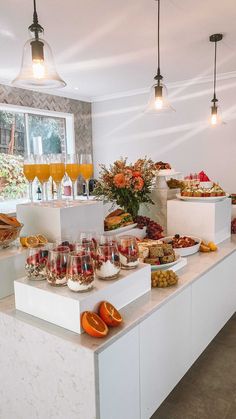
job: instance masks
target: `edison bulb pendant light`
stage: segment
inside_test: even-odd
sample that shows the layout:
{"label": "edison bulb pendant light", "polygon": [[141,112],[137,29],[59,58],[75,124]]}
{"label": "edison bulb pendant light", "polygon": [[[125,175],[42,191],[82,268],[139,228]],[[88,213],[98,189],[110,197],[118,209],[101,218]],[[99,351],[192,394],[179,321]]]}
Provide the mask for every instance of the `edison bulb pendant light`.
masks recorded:
{"label": "edison bulb pendant light", "polygon": [[65,81],[61,79],[56,70],[52,52],[50,46],[43,38],[44,29],[38,22],[38,17],[36,9],[36,0],[33,0],[34,9],[33,18],[33,23],[28,27],[31,38],[24,44],[22,59],[21,68],[18,76],[14,79],[12,83],[14,86],[30,88],[57,88],[66,86]]}
{"label": "edison bulb pendant light", "polygon": [[157,1],[157,73],[154,79],[155,82],[151,89],[150,94],[149,100],[146,112],[155,114],[172,111],[174,110],[170,104],[168,100],[168,92],[166,87],[163,81],[163,77],[160,70],[160,0],[154,0]]}
{"label": "edison bulb pendant light", "polygon": [[213,94],[211,110],[210,117],[210,123],[213,127],[222,123],[221,111],[218,105],[218,100],[216,96],[216,81],[217,77],[216,72],[217,72],[216,68],[217,64],[217,43],[223,39],[223,35],[221,34],[214,34],[209,37],[210,42],[214,42],[214,66],[213,87]]}

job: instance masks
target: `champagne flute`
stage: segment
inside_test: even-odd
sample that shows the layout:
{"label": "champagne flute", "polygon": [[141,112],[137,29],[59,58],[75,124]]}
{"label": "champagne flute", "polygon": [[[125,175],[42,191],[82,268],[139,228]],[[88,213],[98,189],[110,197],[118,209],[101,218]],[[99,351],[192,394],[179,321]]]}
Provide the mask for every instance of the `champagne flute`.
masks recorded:
{"label": "champagne flute", "polygon": [[83,177],[86,183],[86,191],[87,199],[89,199],[89,181],[92,176],[93,172],[92,154],[81,154],[80,157],[80,173]]}
{"label": "champagne flute", "polygon": [[35,159],[33,154],[28,154],[30,155],[26,155],[24,159],[23,169],[24,175],[29,183],[29,199],[32,203],[33,201],[33,187],[32,189],[33,182],[36,176],[35,165]]}
{"label": "champagne flute", "polygon": [[50,169],[50,176],[51,174],[53,180],[56,184],[57,188],[57,200],[62,200],[61,183],[63,178],[65,174],[65,160],[63,155],[61,154],[54,154],[51,156]]}
{"label": "champagne flute", "polygon": [[77,180],[80,173],[80,169],[79,165],[78,158],[77,154],[68,154],[66,157],[66,172],[70,179],[72,183],[72,197],[74,201],[76,199],[77,191],[76,192],[77,184]]}
{"label": "champagne flute", "polygon": [[36,169],[36,175],[41,185],[42,189],[42,201],[48,201],[48,197],[47,184],[48,181],[50,176],[50,170],[48,157],[45,155],[37,155],[35,159],[36,165],[35,163]]}

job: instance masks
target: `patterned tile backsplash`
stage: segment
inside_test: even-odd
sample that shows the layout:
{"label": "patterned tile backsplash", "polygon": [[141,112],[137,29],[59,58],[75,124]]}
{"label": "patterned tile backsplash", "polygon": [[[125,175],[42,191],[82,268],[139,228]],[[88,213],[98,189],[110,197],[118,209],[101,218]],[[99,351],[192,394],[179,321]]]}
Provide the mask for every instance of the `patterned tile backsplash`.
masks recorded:
{"label": "patterned tile backsplash", "polygon": [[91,107],[91,103],[53,95],[51,95],[39,92],[13,87],[0,84],[0,103],[4,103],[12,105],[24,106],[29,107],[47,110],[74,114],[75,134],[76,149],[78,153],[85,152],[92,153],[92,128]]}

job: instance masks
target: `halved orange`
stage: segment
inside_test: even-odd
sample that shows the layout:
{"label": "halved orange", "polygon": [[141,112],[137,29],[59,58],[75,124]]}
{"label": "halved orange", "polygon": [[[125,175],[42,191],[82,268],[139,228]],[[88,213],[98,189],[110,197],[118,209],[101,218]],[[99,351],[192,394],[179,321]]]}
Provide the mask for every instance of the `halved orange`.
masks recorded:
{"label": "halved orange", "polygon": [[39,241],[37,237],[35,236],[29,236],[25,238],[25,246],[29,248],[33,248],[38,246],[39,245]]}
{"label": "halved orange", "polygon": [[121,324],[123,320],[122,317],[117,309],[110,303],[106,301],[104,301],[100,304],[99,309],[99,314],[103,321],[109,326],[115,327],[120,325]]}
{"label": "halved orange", "polygon": [[41,234],[40,234],[36,235],[36,236],[38,240],[40,245],[42,244],[46,244],[48,243],[48,239],[43,235]]}
{"label": "halved orange", "polygon": [[85,332],[89,334],[91,336],[100,338],[105,337],[108,333],[108,328],[104,321],[99,317],[96,313],[88,311],[85,311],[82,315],[81,320],[82,326]]}
{"label": "halved orange", "polygon": [[26,247],[26,237],[20,237],[20,242],[23,247]]}

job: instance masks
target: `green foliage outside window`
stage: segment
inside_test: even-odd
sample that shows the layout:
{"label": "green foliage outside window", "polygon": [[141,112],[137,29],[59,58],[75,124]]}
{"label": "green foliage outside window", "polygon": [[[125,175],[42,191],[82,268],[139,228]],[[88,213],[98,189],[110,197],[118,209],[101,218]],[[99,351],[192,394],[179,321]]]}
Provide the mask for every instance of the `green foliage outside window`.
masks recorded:
{"label": "green foliage outside window", "polygon": [[54,154],[61,153],[61,145],[60,130],[59,123],[58,119],[54,118],[47,117],[35,115],[29,115],[29,132],[31,152],[33,149],[33,137],[42,137],[43,154]]}
{"label": "green foliage outside window", "polygon": [[0,199],[15,199],[23,197],[26,195],[27,187],[27,182],[24,176],[23,171],[23,156],[18,156],[0,153]]}

